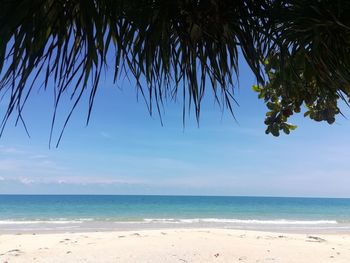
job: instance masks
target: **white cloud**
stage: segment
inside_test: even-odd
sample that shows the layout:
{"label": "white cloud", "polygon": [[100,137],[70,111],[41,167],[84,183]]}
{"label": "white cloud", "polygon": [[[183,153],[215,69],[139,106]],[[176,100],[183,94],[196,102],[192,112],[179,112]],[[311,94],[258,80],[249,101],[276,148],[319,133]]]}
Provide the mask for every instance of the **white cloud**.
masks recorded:
{"label": "white cloud", "polygon": [[16,160],[6,159],[4,160],[0,160],[0,171],[7,172],[17,171],[18,170],[18,166],[16,162],[14,161]]}
{"label": "white cloud", "polygon": [[22,154],[26,153],[26,152],[15,147],[6,147],[2,145],[0,145],[0,153],[3,154]]}
{"label": "white cloud", "polygon": [[24,177],[20,178],[18,180],[20,183],[28,185],[34,183],[35,181],[31,179]]}
{"label": "white cloud", "polygon": [[37,154],[39,155],[33,155],[29,157],[32,159],[45,159],[49,157],[47,155]]}
{"label": "white cloud", "polygon": [[101,132],[100,133],[100,134],[103,138],[108,139],[112,139],[112,136],[108,133],[103,131]]}
{"label": "white cloud", "polygon": [[50,181],[50,183],[64,184],[81,185],[97,185],[95,184],[102,185],[108,185],[127,184],[143,184],[147,183],[147,182],[143,180],[131,179],[120,179],[116,178],[116,179],[112,178],[94,177],[82,177],[70,176],[72,177],[57,178]]}
{"label": "white cloud", "polygon": [[92,177],[94,178],[86,177],[73,177],[55,178],[51,178],[39,177],[33,178],[26,176],[21,176],[19,177],[0,177],[0,181],[10,182],[14,183],[18,183],[28,185],[32,184],[41,185],[45,184],[45,185],[49,184],[68,185],[78,185],[82,186],[95,185],[132,185],[147,184],[147,182],[140,180],[116,179],[110,178]]}

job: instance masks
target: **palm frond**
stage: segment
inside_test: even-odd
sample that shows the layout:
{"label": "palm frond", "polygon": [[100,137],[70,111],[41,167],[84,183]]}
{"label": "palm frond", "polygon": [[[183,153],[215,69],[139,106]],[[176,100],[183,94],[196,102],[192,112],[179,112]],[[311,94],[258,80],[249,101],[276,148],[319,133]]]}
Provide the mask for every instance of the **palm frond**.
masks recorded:
{"label": "palm frond", "polygon": [[[258,49],[261,45],[260,18],[258,13],[266,3],[262,1],[191,1],[139,0],[119,1],[97,0],[67,0],[63,1],[51,0],[30,0],[14,1],[2,1],[0,13],[0,70],[1,74],[0,93],[9,93],[10,97],[7,109],[0,127],[2,132],[10,116],[16,111],[21,120],[21,113],[29,95],[38,85],[35,78],[40,74],[44,74],[44,87],[48,87],[49,80],[54,80],[55,98],[57,108],[63,92],[69,91],[75,103],[67,119],[69,119],[74,109],[84,93],[90,93],[88,117],[88,122],[98,87],[101,71],[107,64],[107,56],[114,56],[114,69],[115,82],[122,73],[131,74],[149,103],[149,109],[152,113],[154,100],[158,108],[165,99],[175,97],[182,86],[185,90],[183,94],[187,94],[190,104],[194,106],[197,119],[199,119],[201,101],[208,81],[218,101],[231,107],[234,80],[238,72],[238,53],[242,53],[259,81],[263,80],[259,60],[261,56]],[[51,126],[54,127],[55,115]]]}
{"label": "palm frond", "polygon": [[[7,108],[0,124],[0,136],[11,115],[17,114],[17,121],[23,123],[22,111],[32,92],[42,85],[54,90],[56,110],[64,93],[70,93],[73,104],[58,140],[59,142],[70,117],[84,94],[89,95],[88,123],[92,110],[95,96],[98,91],[101,72],[109,67],[114,67],[114,81],[118,82],[124,74],[132,79],[147,102],[151,115],[154,109],[160,113],[160,108],[167,99],[184,98],[183,113],[193,106],[197,121],[200,117],[201,101],[209,85],[216,100],[221,106],[233,111],[235,81],[239,73],[238,59],[241,53],[249,65],[261,87],[257,88],[270,109],[266,121],[269,131],[278,136],[280,130],[289,131],[293,127],[286,123],[289,116],[305,105],[311,110],[308,114],[312,119],[333,122],[334,116],[340,112],[337,105],[338,99],[349,99],[350,91],[350,23],[349,18],[350,4],[344,0],[331,1],[283,0],[278,1],[266,0],[195,0],[131,0],[127,1],[117,0],[1,0],[0,16],[0,96],[8,98]],[[55,110],[52,123],[53,131],[57,114]],[[43,83],[38,83],[38,79],[44,79]],[[108,63],[111,57],[114,64]]]}

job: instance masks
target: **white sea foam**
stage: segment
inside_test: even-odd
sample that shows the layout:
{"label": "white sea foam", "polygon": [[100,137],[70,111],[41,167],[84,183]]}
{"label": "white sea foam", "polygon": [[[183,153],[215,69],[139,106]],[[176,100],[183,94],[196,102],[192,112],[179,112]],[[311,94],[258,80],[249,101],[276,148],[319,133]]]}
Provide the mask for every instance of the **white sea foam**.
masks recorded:
{"label": "white sea foam", "polygon": [[73,220],[60,219],[56,220],[0,220],[0,225],[19,225],[38,224],[74,224],[86,222],[91,221],[93,221],[93,219],[81,219]]}
{"label": "white sea foam", "polygon": [[[215,218],[198,218],[186,219],[164,218],[147,218],[140,221],[115,221],[111,219],[109,220],[98,220],[96,221],[103,222],[126,223],[130,224],[149,223],[179,224],[185,224],[206,223],[213,224],[218,223],[225,224],[248,225],[248,224],[255,225],[335,225],[339,223],[335,220],[288,220],[284,219],[268,220],[246,219],[227,219]],[[96,220],[89,218],[83,218],[74,220],[64,219],[40,220],[0,220],[0,225],[22,225],[45,224],[57,225],[74,224],[81,224],[85,222],[92,222]]]}
{"label": "white sea foam", "polygon": [[266,220],[246,219],[248,220],[240,219],[229,219],[209,218],[205,218],[183,219],[161,218],[149,219],[144,219],[144,222],[149,223],[186,223],[190,224],[191,223],[221,223],[244,224],[254,224],[277,225],[314,225],[337,224],[337,220],[288,220],[284,219],[270,220]]}

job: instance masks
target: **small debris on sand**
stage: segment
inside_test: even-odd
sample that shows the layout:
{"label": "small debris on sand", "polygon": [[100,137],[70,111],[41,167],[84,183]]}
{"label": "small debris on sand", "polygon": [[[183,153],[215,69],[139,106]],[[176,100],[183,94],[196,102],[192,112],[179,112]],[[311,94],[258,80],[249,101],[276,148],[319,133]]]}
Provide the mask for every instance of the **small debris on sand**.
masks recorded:
{"label": "small debris on sand", "polygon": [[307,236],[309,237],[307,238],[312,240],[307,240],[307,242],[325,242],[326,240],[322,238],[315,236]]}

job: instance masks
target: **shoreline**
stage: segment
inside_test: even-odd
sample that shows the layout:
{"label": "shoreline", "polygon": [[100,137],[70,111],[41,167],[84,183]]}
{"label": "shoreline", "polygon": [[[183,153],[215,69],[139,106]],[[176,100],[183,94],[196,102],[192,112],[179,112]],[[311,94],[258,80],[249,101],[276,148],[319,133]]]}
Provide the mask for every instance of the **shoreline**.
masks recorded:
{"label": "shoreline", "polygon": [[98,262],[121,262],[125,263],[138,262],[157,262],[161,263],[180,262],[243,262],[247,263],[260,262],[293,262],[297,263],[316,262],[350,262],[350,234],[323,234],[272,232],[245,230],[209,228],[172,228],[170,229],[144,230],[131,230],[96,232],[56,233],[14,234],[0,234],[0,262]]}
{"label": "shoreline", "polygon": [[245,225],[236,225],[220,223],[207,223],[201,224],[197,223],[189,224],[180,223],[176,224],[166,223],[152,223],[130,222],[115,222],[94,221],[77,224],[71,223],[64,224],[60,223],[57,224],[53,223],[22,224],[18,223],[14,224],[1,224],[0,235],[13,234],[54,234],[75,233],[108,232],[138,231],[159,230],[199,229],[237,230],[238,231],[252,231],[278,233],[301,234],[319,234],[350,235],[350,225],[347,224],[342,226],[322,225],[269,225],[255,224]]}
{"label": "shoreline", "polygon": [[[55,220],[19,221],[0,221],[0,234],[9,234],[56,233],[73,233],[96,232],[131,231],[156,230],[187,229],[218,229],[233,230],[254,231],[291,233],[302,234],[306,233],[327,234],[350,234],[350,223],[341,223],[329,221],[318,221],[318,223],[312,223],[317,221],[284,221],[282,220],[265,223],[246,220],[248,223],[211,222],[200,221],[194,222],[189,219],[185,222],[181,221],[166,220],[130,221],[121,221],[105,220],[101,221],[93,220],[65,220]],[[307,224],[302,222],[308,222]]]}

